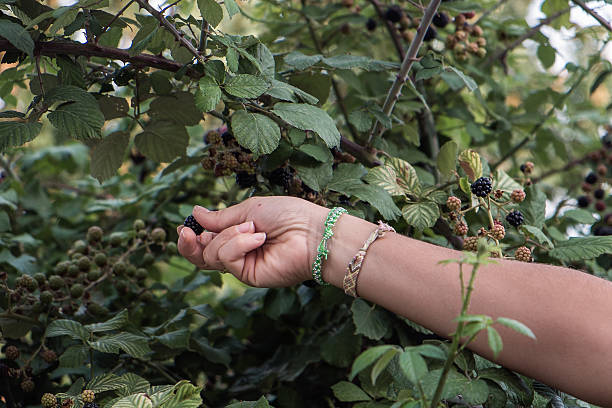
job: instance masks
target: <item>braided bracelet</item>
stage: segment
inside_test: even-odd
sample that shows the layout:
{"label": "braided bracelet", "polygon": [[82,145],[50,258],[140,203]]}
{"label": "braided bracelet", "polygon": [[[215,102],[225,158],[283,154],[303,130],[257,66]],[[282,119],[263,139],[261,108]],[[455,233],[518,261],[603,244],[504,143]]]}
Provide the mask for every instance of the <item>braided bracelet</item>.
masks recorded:
{"label": "braided bracelet", "polygon": [[334,207],[328,214],[324,224],[324,230],[322,239],[317,249],[317,254],[313,263],[312,270],[312,277],[319,285],[330,285],[322,279],[321,272],[322,262],[327,259],[329,251],[327,248],[327,242],[333,235],[333,227],[341,215],[347,212],[347,210],[341,207]]}
{"label": "braided bracelet", "polygon": [[396,232],[391,226],[379,220],[379,224],[376,230],[372,232],[361,248],[349,264],[347,268],[347,272],[343,280],[343,288],[346,294],[354,297],[358,297],[357,292],[357,281],[367,251],[371,244],[377,239],[382,236],[388,231]]}

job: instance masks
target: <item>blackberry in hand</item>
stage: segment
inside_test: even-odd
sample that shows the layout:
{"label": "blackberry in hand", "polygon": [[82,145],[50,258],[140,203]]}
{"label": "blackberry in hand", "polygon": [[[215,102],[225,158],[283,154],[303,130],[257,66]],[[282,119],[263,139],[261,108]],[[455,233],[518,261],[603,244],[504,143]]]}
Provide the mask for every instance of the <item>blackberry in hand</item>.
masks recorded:
{"label": "blackberry in hand", "polygon": [[472,193],[479,197],[485,197],[492,191],[492,187],[491,180],[485,177],[481,177],[471,184],[470,188]]}
{"label": "blackberry in hand", "polygon": [[523,214],[519,211],[515,210],[511,212],[506,216],[506,221],[511,225],[515,227],[517,227],[524,223],[524,218]]}
{"label": "blackberry in hand", "polygon": [[194,215],[189,215],[185,220],[183,225],[193,230],[196,235],[200,235],[204,230],[204,229],[197,221],[193,216]]}
{"label": "blackberry in hand", "polygon": [[97,403],[93,402],[88,402],[83,405],[83,408],[99,408],[99,405]]}
{"label": "blackberry in hand", "polygon": [[257,184],[257,178],[255,174],[243,171],[236,173],[235,179],[237,184],[242,188],[246,188],[254,186]]}
{"label": "blackberry in hand", "polygon": [[585,178],[585,181],[590,184],[594,184],[596,183],[598,178],[596,174],[594,172],[590,172]]}

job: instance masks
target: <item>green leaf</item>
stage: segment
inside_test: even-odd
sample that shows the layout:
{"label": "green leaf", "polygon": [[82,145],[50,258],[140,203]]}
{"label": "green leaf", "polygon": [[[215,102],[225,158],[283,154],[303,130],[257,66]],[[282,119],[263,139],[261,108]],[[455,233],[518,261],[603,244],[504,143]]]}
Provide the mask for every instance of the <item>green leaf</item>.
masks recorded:
{"label": "green leaf", "polygon": [[333,160],[333,156],[328,148],[319,145],[307,144],[302,144],[298,150],[306,154],[311,157],[320,162],[330,162]]}
{"label": "green leaf", "polygon": [[113,403],[110,408],[153,408],[153,404],[151,400],[146,393],[138,393],[121,398]]}
{"label": "green leaf", "polygon": [[42,127],[42,124],[38,122],[30,123],[26,122],[4,121],[0,121],[0,152],[4,152],[7,148],[15,146],[20,146],[32,140],[38,136]]}
{"label": "green leaf", "polygon": [[104,322],[90,324],[85,326],[85,328],[94,333],[103,332],[120,329],[124,327],[129,322],[128,313],[127,309],[124,309],[110,319]]}
{"label": "green leaf", "polygon": [[240,13],[240,9],[235,0],[224,0],[224,4],[227,12],[230,19],[235,15],[239,13]]}
{"label": "green leaf", "polygon": [[95,377],[91,380],[89,382],[85,388],[93,391],[96,393],[100,393],[108,391],[115,390],[125,387],[124,379],[114,374],[110,373],[106,373]]}
{"label": "green leaf", "polygon": [[272,79],[270,88],[267,89],[266,94],[278,99],[286,101],[297,102],[295,103],[302,101],[311,104],[316,104],[319,100],[315,97],[297,87],[278,80]]}
{"label": "green leaf", "polygon": [[497,170],[495,174],[493,185],[493,191],[497,190],[501,190],[505,192],[511,192],[515,190],[521,190],[524,188],[506,173],[502,170]]}
{"label": "green leaf", "polygon": [[482,172],[483,170],[480,155],[476,152],[472,150],[464,150],[459,156],[459,163],[462,169],[464,170],[470,181],[474,181],[478,178],[482,176]]}
{"label": "green leaf", "polygon": [[536,227],[529,225],[522,225],[521,228],[525,231],[526,231],[528,235],[530,235],[534,237],[538,243],[545,245],[550,248],[553,248],[554,246],[550,239],[546,236],[542,230]]}
{"label": "green leaf", "polygon": [[190,336],[190,329],[180,329],[175,331],[169,332],[159,336],[155,336],[154,338],[164,345],[172,349],[184,349],[188,348]]}
{"label": "green leaf", "polygon": [[585,224],[594,224],[597,220],[590,211],[581,208],[572,209],[567,211],[563,213],[563,217],[567,219],[572,220],[578,223]]}
{"label": "green leaf", "polygon": [[[203,387],[194,385],[185,380],[181,380],[169,393],[173,396],[163,404],[163,408],[197,408],[202,406],[202,399],[200,395]],[[255,406],[263,408],[269,406],[266,400],[266,405],[257,405]]]}
{"label": "green leaf", "polygon": [[237,141],[240,145],[247,148],[252,151],[255,155],[268,154],[272,152],[277,148],[281,138],[280,129],[273,120],[262,114],[248,112],[245,110],[239,110],[232,115],[231,122],[232,130]]}
{"label": "green leaf", "polygon": [[370,129],[372,125],[372,117],[370,113],[362,110],[358,110],[350,113],[349,116],[349,122],[360,132],[364,132]]}
{"label": "green leaf", "polygon": [[203,112],[213,111],[221,99],[222,93],[220,88],[215,79],[210,76],[205,76],[199,80],[199,88],[195,95],[195,105]]}
{"label": "green leaf", "polygon": [[[399,361],[400,367],[402,371],[406,376],[411,383],[416,384],[421,377],[426,374],[428,370],[425,360],[421,356],[417,350],[408,350],[403,352],[399,357]],[[438,349],[434,347],[437,351]]]}
{"label": "green leaf", "polygon": [[520,322],[516,320],[503,317],[497,318],[497,323],[501,324],[512,329],[517,332],[533,339],[536,339],[535,335],[527,326]]}
{"label": "green leaf", "polygon": [[570,262],[591,259],[595,258],[603,254],[608,254],[612,253],[612,236],[601,236],[597,237],[571,238],[567,241],[557,243],[557,247],[550,251],[549,255],[562,261]]}
{"label": "green leaf", "polygon": [[100,110],[103,114],[105,120],[109,120],[128,116],[129,110],[129,105],[126,99],[113,96],[105,95],[100,95],[97,99]]}
{"label": "green leaf", "polygon": [[385,162],[385,166],[378,166],[370,169],[366,178],[367,182],[381,187],[390,194],[394,196],[409,194],[415,195],[419,195],[421,191],[421,185],[415,170],[408,162],[398,158],[391,158]]}
{"label": "green leaf", "polygon": [[525,218],[525,223],[540,228],[544,226],[546,210],[546,196],[540,188],[533,185],[525,189],[526,195],[526,199],[520,205],[520,209]]}
{"label": "green leaf", "polygon": [[63,86],[55,87],[48,92],[45,97],[45,101],[50,105],[56,102],[81,102],[87,104],[95,105],[96,101],[94,97],[89,93],[83,89],[72,85]]}
{"label": "green leaf", "polygon": [[367,57],[348,54],[344,55],[340,55],[322,58],[322,62],[329,67],[339,69],[353,69],[357,68],[369,71],[387,71],[397,69],[399,68],[399,64],[395,62],[374,60]]}
{"label": "green leaf", "polygon": [[335,397],[340,401],[346,402],[367,401],[371,400],[367,393],[366,393],[360,388],[356,385],[352,383],[345,381],[340,381],[331,387]]}
{"label": "green leaf", "polygon": [[378,377],[382,372],[389,364],[391,361],[400,351],[394,348],[385,352],[381,357],[374,365],[372,368],[370,378],[373,385],[375,385]]}
{"label": "green leaf", "polygon": [[60,105],[52,112],[47,115],[48,119],[58,131],[66,136],[81,140],[101,137],[101,129],[104,124],[105,119],[96,102],[93,98],[92,104],[81,102],[68,102]]}
{"label": "green leaf", "polygon": [[351,371],[349,378],[351,380],[360,372],[371,365],[381,357],[385,353],[389,350],[394,348],[394,346],[388,345],[379,345],[368,349],[362,353],[357,357],[353,363]]}
{"label": "green leaf", "polygon": [[354,335],[354,326],[351,320],[347,320],[338,328],[332,329],[328,336],[325,337],[321,344],[321,357],[328,363],[334,366],[341,367],[348,367],[353,361],[356,355],[361,351],[362,337]]}
{"label": "green leaf", "polygon": [[301,180],[310,188],[318,192],[325,188],[332,178],[332,163],[318,163],[313,165],[297,164],[292,164]]}
{"label": "green leaf", "polygon": [[0,19],[0,37],[3,37],[11,43],[16,48],[22,51],[32,57],[34,49],[34,42],[25,28],[20,25],[10,21],[7,19]]}
{"label": "green leaf", "polygon": [[407,203],[402,209],[402,215],[406,222],[410,225],[421,231],[425,229],[433,226],[440,215],[438,204],[430,201],[424,201],[426,202]]}
{"label": "green leaf", "polygon": [[223,11],[220,5],[214,0],[196,0],[202,17],[207,22],[214,28],[221,22],[223,18]]}
{"label": "green leaf", "polygon": [[130,140],[130,136],[128,132],[119,131],[109,135],[96,144],[90,151],[91,160],[90,167],[92,175],[101,183],[115,175],[117,170],[121,165]]}
{"label": "green leaf", "polygon": [[133,373],[127,373],[121,376],[121,378],[123,385],[121,392],[121,395],[124,396],[135,393],[139,393],[147,391],[150,387],[149,382],[145,379]]}
{"label": "green leaf", "polygon": [[502,339],[500,335],[497,330],[490,326],[487,329],[487,335],[488,343],[490,348],[493,352],[495,357],[502,351],[503,345]]}
{"label": "green leaf", "polygon": [[50,35],[56,35],[58,31],[62,29],[67,26],[75,20],[79,12],[79,8],[74,8],[70,6],[58,7],[60,8],[55,9],[53,14],[56,18],[49,30]]}
{"label": "green leaf", "polygon": [[151,351],[148,345],[147,338],[130,333],[124,332],[118,334],[108,335],[100,338],[96,341],[92,341],[88,343],[90,347],[98,351],[106,353],[118,353],[122,350],[131,356],[137,358],[142,358]]}
{"label": "green leaf", "polygon": [[262,77],[246,74],[239,74],[232,77],[224,84],[224,88],[227,93],[233,96],[241,98],[256,98],[263,94],[269,87],[269,83]]}
{"label": "green leaf", "polygon": [[494,382],[507,391],[508,394],[516,396],[517,404],[524,406],[531,406],[534,395],[533,391],[519,375],[505,368],[492,367],[479,370],[478,373],[479,378],[490,380]]}
{"label": "green leaf", "polygon": [[47,327],[46,333],[46,337],[68,336],[72,338],[72,339],[86,341],[89,339],[90,333],[82,324],[73,320],[63,319],[52,321]]}
{"label": "green leaf", "polygon": [[301,71],[305,70],[311,66],[316,64],[322,60],[323,56],[318,54],[309,56],[303,54],[297,51],[293,51],[286,55],[284,59],[285,64],[295,67],[297,70]]}
{"label": "green leaf", "polygon": [[75,368],[82,367],[85,362],[89,356],[89,349],[86,345],[80,344],[69,346],[59,357],[59,361],[60,367],[71,368]]}
{"label": "green leaf", "polygon": [[190,126],[197,125],[202,119],[202,112],[196,106],[194,96],[188,92],[179,92],[174,95],[162,96],[156,98],[151,102],[150,107],[147,113],[153,120],[162,121],[171,121],[181,125]]}
{"label": "green leaf", "polygon": [[539,44],[537,51],[537,55],[544,68],[547,69],[554,65],[556,57],[556,50],[549,45]]}
{"label": "green leaf", "polygon": [[231,355],[226,351],[222,349],[213,347],[206,338],[200,337],[191,337],[190,342],[190,347],[201,355],[207,360],[214,363],[222,364],[228,367],[231,361]]}
{"label": "green leaf", "polygon": [[448,177],[454,172],[456,167],[457,153],[458,148],[457,143],[453,141],[450,141],[441,146],[437,159],[437,165],[440,172],[443,176]]}
{"label": "green leaf", "polygon": [[315,132],[324,140],[328,147],[337,147],[340,142],[340,134],[333,119],[323,110],[314,106],[305,104],[285,103],[280,102],[274,105],[273,113],[289,124],[301,130],[310,130]]}
{"label": "green leaf", "polygon": [[379,340],[385,336],[389,329],[389,318],[385,312],[375,305],[370,306],[365,300],[357,298],[359,299],[354,300],[351,309],[356,330],[355,334],[362,334],[373,340]]}
{"label": "green leaf", "polygon": [[146,156],[157,162],[169,162],[175,159],[176,157],[185,155],[189,138],[184,126],[175,123],[164,121],[160,122],[156,121],[152,121],[145,127],[144,131],[135,137],[135,146]]}
{"label": "green leaf", "polygon": [[448,67],[447,70],[449,70],[459,77],[463,82],[467,88],[471,91],[478,89],[478,86],[474,79],[467,75],[466,75],[460,70],[454,67]]}

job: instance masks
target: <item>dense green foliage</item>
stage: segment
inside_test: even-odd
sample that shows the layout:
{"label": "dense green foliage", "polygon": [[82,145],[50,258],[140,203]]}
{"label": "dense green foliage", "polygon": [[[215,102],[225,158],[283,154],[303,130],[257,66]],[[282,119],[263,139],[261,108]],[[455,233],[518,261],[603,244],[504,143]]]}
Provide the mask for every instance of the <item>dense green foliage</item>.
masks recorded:
{"label": "dense green foliage", "polygon": [[[609,214],[612,141],[610,133],[609,62],[600,56],[610,34],[602,27],[581,28],[570,21],[571,0],[545,0],[541,7],[545,20],[534,29],[525,22],[527,2],[443,1],[431,27],[417,2],[382,3],[377,0],[225,2],[184,0],[156,7],[144,1],[82,0],[70,5],[32,0],[0,0],[0,98],[6,103],[0,115],[0,318],[2,357],[0,364],[0,407],[39,406],[44,393],[56,394],[63,406],[84,406],[83,389],[94,390],[96,403],[104,407],[286,407],[426,407],[439,396],[444,406],[587,406],[570,397],[479,357],[415,324],[334,288],[303,286],[280,289],[248,289],[216,271],[199,271],[176,253],[176,229],[196,204],[219,209],[255,195],[294,195],[328,206],[341,205],[367,220],[387,219],[398,232],[436,244],[468,250],[460,264],[482,265],[491,255],[570,266],[611,280],[612,218]],[[468,316],[464,307],[457,331],[466,335],[484,330],[495,353],[504,345],[493,324],[503,324],[529,336],[530,330],[509,317]],[[573,50],[554,48],[551,29],[573,28]],[[412,63],[407,83],[397,72]],[[577,63],[558,63],[569,52]],[[236,34],[253,28],[258,36]]]}

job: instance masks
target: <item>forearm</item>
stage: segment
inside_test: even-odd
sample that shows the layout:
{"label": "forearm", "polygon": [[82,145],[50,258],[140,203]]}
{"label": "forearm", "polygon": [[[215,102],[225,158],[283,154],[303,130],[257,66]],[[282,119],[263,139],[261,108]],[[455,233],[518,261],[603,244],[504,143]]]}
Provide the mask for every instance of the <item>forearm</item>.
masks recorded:
{"label": "forearm", "polygon": [[[497,317],[508,317],[525,323],[537,336],[535,341],[504,327],[497,327],[504,341],[504,349],[496,361],[503,365],[595,403],[609,406],[612,402],[608,381],[612,376],[612,350],[609,346],[612,338],[612,283],[566,268],[504,260],[482,267],[478,272],[469,312]],[[461,306],[461,291],[457,264],[439,265],[438,261],[459,258],[462,253],[404,237],[398,234],[390,233],[372,245],[367,253],[358,282],[358,292],[360,296],[427,327],[443,337],[454,331]],[[344,214],[337,223],[334,237],[330,242],[330,256],[324,265],[323,278],[340,288],[348,264],[369,234],[375,229],[375,224]],[[494,359],[484,335],[480,335],[469,348],[490,359]]]}

